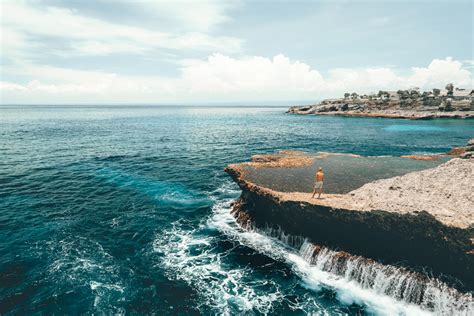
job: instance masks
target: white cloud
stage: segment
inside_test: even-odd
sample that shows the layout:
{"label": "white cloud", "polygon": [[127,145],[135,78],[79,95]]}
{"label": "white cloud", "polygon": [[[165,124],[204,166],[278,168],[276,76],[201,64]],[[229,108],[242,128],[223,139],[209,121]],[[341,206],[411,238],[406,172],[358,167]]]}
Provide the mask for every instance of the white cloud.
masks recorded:
{"label": "white cloud", "polygon": [[183,63],[181,82],[190,92],[209,93],[215,90],[214,94],[234,94],[248,95],[273,99],[282,97],[287,99],[296,98],[317,98],[321,96],[336,96],[348,91],[355,91],[365,93],[382,89],[387,90],[412,88],[416,86],[428,90],[437,87],[444,87],[446,83],[453,82],[456,86],[473,87],[473,77],[471,72],[462,67],[462,63],[449,57],[445,59],[435,59],[426,67],[413,67],[407,75],[400,75],[394,69],[381,67],[333,69],[329,71],[327,76],[323,76],[319,71],[302,62],[293,61],[281,54],[270,59],[257,56],[237,59],[215,53],[206,60],[188,61]]}
{"label": "white cloud", "polygon": [[0,81],[0,92],[3,91],[10,91],[27,90],[27,88],[25,86],[18,84],[7,82]]}
{"label": "white cloud", "polygon": [[414,85],[419,86],[429,86],[440,85],[440,83],[448,81],[459,85],[472,86],[472,73],[464,68],[461,62],[454,60],[450,57],[443,59],[434,59],[427,68],[412,67],[413,75],[407,79]]}
{"label": "white cloud", "polygon": [[253,92],[262,93],[268,91],[274,92],[283,90],[290,91],[314,91],[322,81],[322,77],[318,71],[310,69],[308,65],[297,61],[292,62],[286,57],[280,54],[270,59],[257,56],[238,59],[225,56],[221,54],[214,54],[206,60],[201,60],[187,61],[183,63],[182,74],[182,81],[189,87],[190,91],[200,92],[218,90],[218,93],[235,92]]}
{"label": "white cloud", "polygon": [[25,103],[42,102],[70,103],[75,102],[151,102],[155,103],[176,102],[193,103],[211,101],[231,102],[240,101],[247,102],[258,101],[299,100],[305,99],[312,100],[327,97],[341,96],[345,92],[367,93],[373,91],[402,89],[417,86],[428,91],[434,87],[443,88],[447,82],[453,82],[455,86],[473,88],[473,74],[462,67],[462,63],[451,58],[433,60],[427,67],[413,67],[407,75],[400,75],[392,68],[338,69],[333,69],[325,76],[305,63],[298,61],[293,61],[281,54],[271,58],[267,58],[259,56],[235,58],[220,54],[214,54],[203,60],[186,60],[182,62],[180,77],[173,79],[156,76],[128,76],[98,71],[82,71],[49,66],[42,66],[26,63],[16,65],[9,70],[35,79],[24,85],[5,81],[0,87],[2,94],[2,103],[27,102]]}
{"label": "white cloud", "polygon": [[[217,51],[231,53],[240,51],[242,43],[241,39],[225,36],[212,36],[199,30],[208,28],[212,25],[222,22],[225,18],[220,7],[203,3],[203,12],[214,12],[207,23],[197,28],[193,31],[171,33],[122,24],[113,23],[91,17],[79,15],[76,11],[71,9],[47,6],[37,6],[21,1],[1,2],[2,52],[12,58],[24,57],[28,53],[33,56],[38,50],[39,43],[34,40],[39,38],[45,37],[63,40],[67,44],[62,48],[61,55],[105,55],[113,53],[139,53],[150,52],[156,49],[169,49],[178,50],[189,49],[213,52]],[[199,5],[189,3],[189,8],[182,11],[186,14],[179,15],[174,12],[176,16],[184,18],[191,14],[190,9],[198,10]],[[169,4],[159,3],[162,14],[171,13]],[[44,52],[48,50],[54,52],[49,43],[41,45]],[[204,16],[191,23],[200,24],[200,19],[207,19]],[[175,11],[181,7],[175,6]]]}
{"label": "white cloud", "polygon": [[227,22],[231,18],[227,15],[227,11],[240,5],[239,1],[200,0],[200,1],[191,0],[161,1],[150,1],[138,2],[143,6],[148,9],[161,18],[172,20],[175,24],[184,26],[184,27],[205,32],[216,27],[218,25]]}

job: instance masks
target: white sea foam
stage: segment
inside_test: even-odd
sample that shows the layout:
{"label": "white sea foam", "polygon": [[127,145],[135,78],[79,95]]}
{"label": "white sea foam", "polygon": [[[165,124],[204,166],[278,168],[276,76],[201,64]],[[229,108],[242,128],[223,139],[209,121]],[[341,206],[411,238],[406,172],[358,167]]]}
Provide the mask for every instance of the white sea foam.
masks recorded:
{"label": "white sea foam", "polygon": [[[418,287],[415,286],[415,279],[401,269],[376,263],[368,265],[363,260],[356,257],[346,262],[344,266],[337,265],[337,252],[323,248],[315,257],[314,246],[301,237],[288,235],[282,231],[269,229],[262,231],[242,229],[230,213],[230,204],[240,191],[234,185],[226,183],[209,195],[215,202],[212,215],[200,227],[191,230],[180,222],[175,223],[172,229],[158,234],[154,244],[154,250],[162,255],[160,264],[164,266],[170,277],[183,280],[196,289],[203,299],[202,307],[209,306],[225,315],[237,312],[257,311],[263,313],[271,313],[274,304],[284,301],[294,310],[302,310],[307,313],[332,314],[318,303],[318,292],[329,289],[335,292],[338,299],[342,304],[363,306],[367,312],[382,315],[414,315],[445,314],[468,315],[473,309],[471,296],[467,296],[457,302],[456,292],[440,282],[433,280]],[[301,280],[301,285],[311,291],[302,294],[297,303],[290,302],[284,298],[288,293],[271,279],[254,279],[251,267],[240,268],[228,264],[225,259],[227,253],[215,248],[223,233],[227,239],[253,249],[277,261],[286,263]],[[215,230],[217,234],[209,233],[209,229]]]}
{"label": "white sea foam", "polygon": [[[243,312],[254,310],[263,313],[270,312],[272,302],[281,300],[282,296],[276,284],[270,281],[251,280],[248,275],[250,271],[249,268],[228,268],[223,261],[220,254],[214,251],[216,241],[214,236],[200,236],[200,228],[193,230],[186,230],[177,221],[172,229],[159,234],[154,243],[154,251],[163,255],[159,266],[165,268],[168,272],[169,277],[184,281],[197,290],[201,297],[200,308],[210,307],[220,313],[230,315],[236,311]],[[262,295],[255,290],[260,286],[271,289]]]}
{"label": "white sea foam", "polygon": [[[472,315],[474,308],[474,304],[471,293],[463,295],[436,279],[419,280],[416,276],[396,267],[380,264],[375,262],[369,263],[361,258],[355,257],[345,261],[343,265],[338,264],[338,253],[324,248],[315,256],[314,251],[314,246],[300,237],[287,235],[283,231],[268,230],[259,232],[255,230],[244,230],[238,226],[230,212],[230,207],[228,201],[220,201],[214,205],[213,214],[209,220],[208,225],[239,241],[248,246],[277,260],[282,260],[291,265],[294,272],[300,276],[306,288],[318,291],[323,287],[328,287],[335,290],[340,301],[348,305],[354,303],[364,306],[369,310],[377,314],[386,315],[402,314],[407,315],[420,315],[432,313],[442,315],[450,314],[463,315]],[[300,250],[296,252],[285,245],[289,245]]]}
{"label": "white sea foam", "polygon": [[[198,308],[204,312],[209,308],[213,311],[226,315],[249,312],[269,313],[272,308],[272,303],[281,301],[283,296],[277,283],[266,279],[256,279],[251,276],[252,270],[248,267],[231,266],[224,261],[227,253],[216,249],[218,241],[222,240],[222,235],[213,233],[204,222],[196,228],[190,229],[183,221],[176,221],[171,229],[161,232],[157,235],[153,245],[154,251],[161,254],[160,268],[164,268],[168,273],[168,277],[184,281],[197,290],[201,298]],[[214,191],[209,193],[209,198],[217,203],[224,200],[227,205],[241,193],[232,182],[226,182]]]}
{"label": "white sea foam", "polygon": [[114,263],[113,257],[108,253],[104,249],[98,242],[92,241],[86,238],[77,236],[73,238],[66,238],[58,241],[54,240],[47,243],[47,252],[53,259],[48,270],[50,281],[62,286],[66,287],[68,291],[78,288],[89,287],[94,296],[94,311],[101,314],[110,314],[119,315],[126,314],[123,308],[115,306],[117,302],[123,301],[126,288],[124,283],[120,276],[119,269]]}

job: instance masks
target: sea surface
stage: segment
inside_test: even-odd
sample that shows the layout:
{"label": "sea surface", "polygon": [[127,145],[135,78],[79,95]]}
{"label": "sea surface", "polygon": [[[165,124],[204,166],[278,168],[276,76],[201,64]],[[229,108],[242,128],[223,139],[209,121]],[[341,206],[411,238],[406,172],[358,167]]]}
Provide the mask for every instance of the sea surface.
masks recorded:
{"label": "sea surface", "polygon": [[460,120],[409,121],[388,119],[303,116],[284,114],[286,108],[264,107],[188,107],[0,106],[0,314],[225,314],[232,314],[399,315],[424,313],[420,308],[345,279],[322,271],[304,261],[299,251],[260,232],[241,230],[229,213],[231,202],[239,196],[240,190],[222,170],[228,163],[245,161],[255,153],[272,153],[282,149],[344,152],[372,156],[441,153],[467,142],[474,134],[474,121]]}

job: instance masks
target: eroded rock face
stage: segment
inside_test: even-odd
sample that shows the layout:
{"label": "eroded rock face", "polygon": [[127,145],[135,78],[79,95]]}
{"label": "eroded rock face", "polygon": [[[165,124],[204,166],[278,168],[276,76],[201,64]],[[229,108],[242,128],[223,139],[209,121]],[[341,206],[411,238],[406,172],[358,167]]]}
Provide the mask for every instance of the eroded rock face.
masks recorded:
{"label": "eroded rock face", "polygon": [[[234,207],[234,213],[238,218],[239,223],[259,227],[279,227],[289,234],[304,236],[315,244],[342,250],[355,255],[359,255],[385,263],[405,266],[415,270],[428,268],[435,275],[452,283],[455,277],[454,285],[465,290],[474,290],[474,253],[473,249],[474,233],[474,195],[469,195],[469,181],[460,181],[459,176],[474,180],[473,167],[474,161],[456,159],[444,164],[430,171],[425,170],[392,179],[380,180],[355,191],[355,194],[324,195],[324,200],[311,199],[310,194],[297,192],[278,192],[254,184],[246,180],[238,165],[232,165],[225,169],[242,189],[242,195]],[[447,209],[443,207],[450,204],[443,199],[450,199],[463,206],[462,217],[456,208]],[[413,191],[413,182],[417,176],[425,182],[418,185],[418,190],[403,198],[404,194]],[[443,187],[449,187],[450,198],[444,195]],[[450,173],[457,170],[461,173],[457,177]],[[456,185],[465,186],[459,190],[456,194]],[[399,194],[399,201],[391,195]],[[426,197],[433,196],[432,204]],[[432,176],[438,172],[439,177]]]}

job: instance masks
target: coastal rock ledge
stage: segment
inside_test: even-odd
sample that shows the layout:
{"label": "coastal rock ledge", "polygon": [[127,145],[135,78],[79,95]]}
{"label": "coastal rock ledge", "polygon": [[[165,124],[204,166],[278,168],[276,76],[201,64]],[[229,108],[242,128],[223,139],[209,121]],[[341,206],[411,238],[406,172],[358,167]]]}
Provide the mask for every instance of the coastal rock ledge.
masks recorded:
{"label": "coastal rock ledge", "polygon": [[[445,162],[441,161],[434,165],[425,165],[434,162],[405,159],[413,172],[398,171],[398,175],[387,178],[382,175],[375,179],[368,176],[365,184],[359,181],[357,188],[347,187],[347,191],[328,188],[329,192],[320,199],[311,198],[311,186],[306,190],[292,190],[292,183],[311,181],[316,167],[324,163],[324,159],[333,159],[326,164],[339,164],[335,170],[344,170],[347,174],[346,182],[352,182],[360,172],[356,170],[351,173],[350,166],[369,162],[373,167],[386,157],[371,158],[351,155],[330,157],[329,153],[309,154],[296,152],[284,152],[273,155],[257,155],[253,161],[229,165],[224,169],[242,189],[242,194],[234,204],[233,214],[242,226],[265,229],[279,229],[293,236],[302,236],[314,244],[320,246],[417,272],[424,271],[424,275],[434,276],[463,291],[471,292],[474,288],[474,159],[463,159],[455,158]],[[390,163],[399,166],[401,159],[393,162],[381,161],[382,169],[390,169]],[[332,178],[332,172],[325,167],[327,182]],[[303,171],[307,179],[299,179]],[[280,183],[272,183],[273,179],[279,179]]]}

